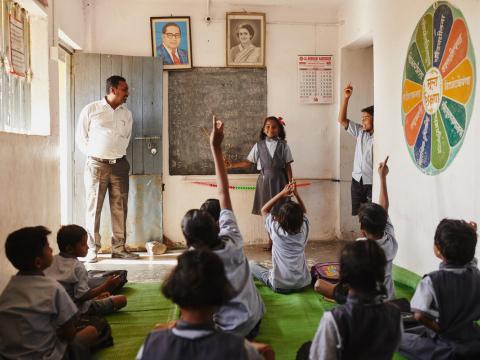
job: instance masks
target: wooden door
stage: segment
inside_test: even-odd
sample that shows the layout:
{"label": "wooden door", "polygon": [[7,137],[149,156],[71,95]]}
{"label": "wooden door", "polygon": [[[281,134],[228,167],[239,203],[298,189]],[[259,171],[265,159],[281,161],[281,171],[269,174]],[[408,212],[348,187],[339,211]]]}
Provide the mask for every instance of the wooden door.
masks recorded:
{"label": "wooden door", "polygon": [[[162,225],[162,140],[163,94],[163,66],[161,58],[124,56],[100,54],[78,53],[73,55],[74,107],[74,129],[76,129],[79,115],[84,106],[105,96],[105,80],[112,75],[124,76],[129,86],[129,96],[126,104],[133,116],[132,136],[127,151],[127,157],[131,167],[127,225],[127,244],[133,248],[143,247],[145,242],[155,240],[162,241],[163,236]],[[85,156],[75,145],[74,156],[74,208],[73,212],[74,224],[85,225],[85,192],[83,179],[85,162]],[[108,195],[103,206],[101,224],[102,246],[110,246],[111,228]]]}

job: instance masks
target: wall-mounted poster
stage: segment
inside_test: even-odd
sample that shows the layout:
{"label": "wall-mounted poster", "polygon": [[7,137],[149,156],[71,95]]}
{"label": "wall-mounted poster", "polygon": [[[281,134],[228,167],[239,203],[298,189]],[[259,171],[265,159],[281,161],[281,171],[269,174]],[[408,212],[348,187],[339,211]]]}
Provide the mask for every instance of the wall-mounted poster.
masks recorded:
{"label": "wall-mounted poster", "polygon": [[408,150],[415,165],[425,174],[436,175],[443,171],[451,164],[461,147],[467,131],[474,104],[476,73],[474,50],[465,19],[459,9],[444,1],[439,1],[429,7],[418,23],[411,38],[404,67],[402,99],[402,122]]}
{"label": "wall-mounted poster", "polygon": [[234,12],[232,13],[227,13],[226,30],[226,62],[228,67],[265,67],[265,13],[260,13]]}
{"label": "wall-mounted poster", "polygon": [[297,55],[298,75],[298,99],[300,104],[329,104],[333,103],[333,55]]}
{"label": "wall-mounted poster", "polygon": [[163,57],[164,69],[169,70],[192,68],[190,17],[150,17],[151,27],[152,49],[152,56],[157,57]]}

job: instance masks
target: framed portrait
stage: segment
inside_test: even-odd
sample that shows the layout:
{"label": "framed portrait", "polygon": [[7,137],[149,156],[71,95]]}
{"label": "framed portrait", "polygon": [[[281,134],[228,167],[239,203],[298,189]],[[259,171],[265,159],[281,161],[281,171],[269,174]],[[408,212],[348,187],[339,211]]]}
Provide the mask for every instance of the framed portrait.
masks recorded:
{"label": "framed portrait", "polygon": [[190,17],[186,16],[182,17],[150,17],[151,28],[152,50],[152,57],[163,57],[164,69],[166,70],[187,69],[192,67],[191,38],[190,21]]}
{"label": "framed portrait", "polygon": [[265,13],[230,12],[226,14],[226,63],[228,67],[265,67],[265,41],[266,33],[265,28],[266,26]]}

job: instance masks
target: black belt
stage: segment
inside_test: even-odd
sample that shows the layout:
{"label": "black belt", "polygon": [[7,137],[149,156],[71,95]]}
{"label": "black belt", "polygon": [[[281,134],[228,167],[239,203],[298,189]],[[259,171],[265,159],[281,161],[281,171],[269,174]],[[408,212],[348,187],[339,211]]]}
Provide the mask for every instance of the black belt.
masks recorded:
{"label": "black belt", "polygon": [[122,158],[112,159],[103,159],[91,156],[90,157],[90,158],[98,162],[104,163],[107,164],[115,164],[126,157],[127,156],[120,157]]}

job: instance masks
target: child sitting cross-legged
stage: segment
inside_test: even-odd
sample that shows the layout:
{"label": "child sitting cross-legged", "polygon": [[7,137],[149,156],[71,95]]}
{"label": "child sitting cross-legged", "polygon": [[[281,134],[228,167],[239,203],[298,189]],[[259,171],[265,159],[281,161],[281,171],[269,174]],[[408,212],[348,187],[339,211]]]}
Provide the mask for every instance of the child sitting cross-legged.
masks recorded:
{"label": "child sitting cross-legged", "polygon": [[168,325],[160,326],[149,334],[137,355],[137,360],[188,360],[205,359],[217,360],[230,359],[263,359],[256,347],[262,350],[267,359],[273,359],[273,351],[269,347],[250,343],[244,337],[223,332],[217,329],[213,320],[215,312],[230,301],[235,295],[235,291],[226,277],[225,270],[222,260],[214,253],[207,249],[185,251],[178,259],[178,263],[162,286],[162,293],[180,307],[180,320]]}
{"label": "child sitting cross-legged", "polygon": [[7,236],[5,250],[7,257],[14,267],[20,271],[12,277],[0,296],[0,359],[28,360],[35,359],[90,359],[89,348],[98,338],[98,333],[94,327],[88,326],[77,332],[75,326],[77,319],[78,309],[65,290],[57,281],[45,276],[43,272],[52,262],[52,250],[49,245],[47,237],[51,232],[43,226],[21,228]]}
{"label": "child sitting cross-legged", "polygon": [[[309,227],[309,222],[305,215],[306,211],[304,204],[297,191],[295,182],[286,185],[284,189],[265,204],[261,210],[265,218],[265,227],[273,244],[272,249],[272,264],[273,268],[270,270],[253,261],[250,261],[250,266],[252,270],[253,276],[262,281],[274,291],[280,293],[290,293],[295,291],[299,291],[311,284],[311,276],[307,264],[305,254],[305,247],[308,239]],[[282,203],[275,216],[271,215],[271,210],[281,199]],[[298,202],[288,200],[291,195],[295,196]]]}
{"label": "child sitting cross-legged", "polygon": [[[378,169],[380,180],[380,187],[379,204],[373,203],[366,203],[361,205],[358,215],[361,232],[367,240],[376,242],[381,247],[385,254],[387,260],[385,270],[384,291],[386,300],[393,300],[395,297],[395,290],[392,275],[393,261],[398,249],[394,228],[388,214],[389,202],[386,179],[389,172],[387,156],[384,162],[380,163]],[[315,290],[328,298],[332,298],[338,303],[342,304],[346,302],[348,291],[348,285],[341,282],[335,285],[322,279],[318,279],[315,284]]]}
{"label": "child sitting cross-legged", "polygon": [[[340,278],[343,283],[348,284],[348,293],[346,303],[342,305],[324,313],[309,351],[309,360],[344,359],[367,360],[391,360],[393,355],[401,340],[402,333],[401,310],[393,304],[382,302],[382,290],[385,273],[386,258],[384,252],[376,242],[368,240],[360,240],[355,242],[347,244],[341,252],[340,261]],[[308,343],[305,343],[297,355],[297,359],[307,359]]]}
{"label": "child sitting cross-legged", "polygon": [[112,313],[126,306],[127,302],[126,296],[122,295],[111,295],[111,292],[119,286],[122,280],[118,275],[109,277],[103,284],[95,288],[91,289],[88,284],[88,274],[84,264],[77,259],[77,257],[85,257],[88,251],[87,239],[88,237],[86,230],[82,227],[77,225],[67,225],[61,227],[57,234],[57,241],[60,253],[54,256],[51,266],[44,271],[46,275],[56,280],[63,285],[67,292],[77,305],[82,314],[95,315],[101,316]]}
{"label": "child sitting cross-legged", "polygon": [[410,359],[480,359],[480,327],[477,323],[480,318],[480,274],[475,257],[475,249],[477,241],[476,224],[460,220],[444,219],[438,225],[434,238],[434,254],[442,261],[438,270],[425,275],[417,287],[411,302],[411,307],[415,317],[423,326],[406,330],[403,336],[400,348],[400,353]]}

